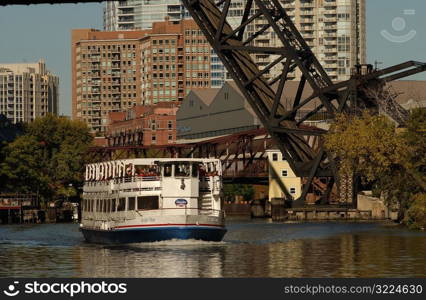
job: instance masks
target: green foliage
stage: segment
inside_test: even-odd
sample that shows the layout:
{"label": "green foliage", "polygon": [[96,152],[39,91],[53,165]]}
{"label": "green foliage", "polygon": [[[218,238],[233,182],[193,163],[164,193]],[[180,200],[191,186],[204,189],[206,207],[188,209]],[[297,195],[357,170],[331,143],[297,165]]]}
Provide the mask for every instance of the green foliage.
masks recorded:
{"label": "green foliage", "polygon": [[328,150],[341,160],[341,168],[347,173],[353,172],[356,174],[362,174],[364,178],[369,181],[377,180],[381,175],[392,167],[396,163],[400,162],[401,144],[395,132],[395,125],[383,116],[372,116],[366,113],[361,117],[350,117],[346,115],[339,115],[336,121],[330,130],[330,133],[326,136],[325,145]]}
{"label": "green foliage", "polygon": [[10,192],[38,192],[41,197],[46,200],[73,196],[77,194],[76,188],[82,185],[86,153],[92,141],[92,137],[87,126],[83,123],[78,121],[72,121],[66,118],[50,115],[37,119],[27,127],[26,133],[5,147],[1,152],[4,159],[0,165],[0,176],[2,180],[1,189]]}
{"label": "green foliage", "polygon": [[422,193],[414,196],[413,196],[411,204],[406,213],[404,221],[406,225],[413,229],[426,229],[426,193]]}
{"label": "green foliage", "polygon": [[225,184],[224,187],[224,196],[226,201],[230,202],[234,202],[235,200],[235,196],[241,196],[243,197],[245,201],[249,201],[253,200],[255,192],[253,187],[252,185],[236,184]]}
{"label": "green foliage", "polygon": [[413,176],[415,176],[419,179],[416,180],[422,180],[422,175],[425,176],[426,172],[426,109],[425,108],[421,109],[417,109],[413,110],[407,123],[407,130],[401,134],[401,138],[404,140],[405,146],[405,154],[404,161],[406,168],[413,171]]}
{"label": "green foliage", "polygon": [[426,111],[418,108],[411,113],[406,129],[398,133],[393,123],[383,116],[373,116],[366,113],[361,117],[352,117],[345,115],[338,116],[336,121],[325,138],[326,149],[339,161],[342,172],[359,176],[366,182],[374,184],[374,192],[385,197],[389,204],[397,204],[401,211],[401,217],[411,206],[416,195],[426,191],[426,178],[425,174],[426,162]]}

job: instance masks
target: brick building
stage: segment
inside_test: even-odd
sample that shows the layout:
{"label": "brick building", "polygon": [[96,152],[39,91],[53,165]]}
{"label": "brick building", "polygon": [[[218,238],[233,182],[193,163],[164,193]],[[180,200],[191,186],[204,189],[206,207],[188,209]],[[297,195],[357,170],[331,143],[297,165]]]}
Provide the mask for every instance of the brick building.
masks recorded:
{"label": "brick building", "polygon": [[191,88],[210,88],[211,48],[193,20],[171,21],[155,22],[152,29],[133,31],[100,31],[92,29],[78,29],[72,31],[72,118],[85,121],[94,132],[105,133],[107,125],[109,112],[117,112],[126,110],[136,105],[148,105],[160,102],[170,102],[181,101]]}
{"label": "brick building", "polygon": [[108,142],[108,146],[149,145],[163,145],[175,143],[176,139],[176,112],[178,108],[177,103],[171,103],[163,102],[155,105],[147,106],[135,106],[124,112],[111,112],[108,116],[109,120],[107,129],[106,138]]}
{"label": "brick building", "polygon": [[171,101],[182,101],[186,94],[193,88],[211,88],[210,63],[211,48],[206,39],[193,20],[183,20],[181,21],[170,21],[154,23],[152,32],[141,40],[142,77],[141,79],[142,89],[142,97],[145,104],[154,104],[158,102]]}

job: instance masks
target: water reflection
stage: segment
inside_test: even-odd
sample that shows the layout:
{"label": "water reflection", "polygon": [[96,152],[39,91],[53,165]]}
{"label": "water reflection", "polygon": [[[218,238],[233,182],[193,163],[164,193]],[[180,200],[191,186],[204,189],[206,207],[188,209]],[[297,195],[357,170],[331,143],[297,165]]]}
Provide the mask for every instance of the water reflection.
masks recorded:
{"label": "water reflection", "polygon": [[79,255],[82,258],[78,276],[84,276],[84,274],[93,274],[94,277],[205,277],[223,277],[222,271],[223,271],[222,261],[224,260],[224,246],[219,243],[204,243],[196,241],[189,241],[185,242],[175,241],[164,243],[153,243],[146,245],[116,246],[90,249],[83,247],[78,248]]}
{"label": "water reflection", "polygon": [[0,227],[0,277],[12,276],[19,277],[27,276],[38,277],[281,277],[426,277],[426,234],[403,229],[372,224],[327,223],[319,224],[274,224],[266,222],[239,222],[229,223],[229,231],[224,242],[212,243],[193,241],[176,241],[120,246],[110,246],[92,245],[84,243],[75,225],[46,225],[22,228],[10,226]]}

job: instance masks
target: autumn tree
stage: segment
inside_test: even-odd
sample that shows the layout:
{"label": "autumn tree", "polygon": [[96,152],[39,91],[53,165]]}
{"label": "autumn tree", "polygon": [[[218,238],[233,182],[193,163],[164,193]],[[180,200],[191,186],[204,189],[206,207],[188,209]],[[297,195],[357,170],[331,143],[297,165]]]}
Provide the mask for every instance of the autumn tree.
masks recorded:
{"label": "autumn tree", "polygon": [[385,197],[388,203],[397,203],[401,210],[401,219],[412,204],[416,196],[426,192],[426,179],[425,175],[426,161],[426,131],[426,112],[423,108],[412,111],[405,130],[396,130],[394,123],[383,116],[373,115],[365,113],[360,117],[356,116],[339,115],[325,138],[325,145],[328,151],[339,163],[340,169],[347,174],[354,174],[359,177],[365,182],[372,183],[378,193]]}
{"label": "autumn tree", "polygon": [[235,196],[242,196],[245,201],[250,201],[254,199],[254,195],[255,193],[254,189],[252,185],[240,184],[225,184],[224,187],[224,196],[226,200],[230,202],[234,202],[235,200]]}

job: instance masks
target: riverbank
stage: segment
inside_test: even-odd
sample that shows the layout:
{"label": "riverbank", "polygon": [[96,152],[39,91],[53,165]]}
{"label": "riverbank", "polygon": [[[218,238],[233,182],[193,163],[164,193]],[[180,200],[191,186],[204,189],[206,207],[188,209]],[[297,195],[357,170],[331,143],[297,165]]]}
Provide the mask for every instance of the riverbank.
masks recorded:
{"label": "riverbank", "polygon": [[66,222],[78,222],[78,206],[76,203],[66,202],[58,204],[54,202],[48,204],[48,206],[44,208],[33,206],[16,205],[7,206],[0,206],[0,225],[11,224],[28,224],[32,223],[36,224]]}

